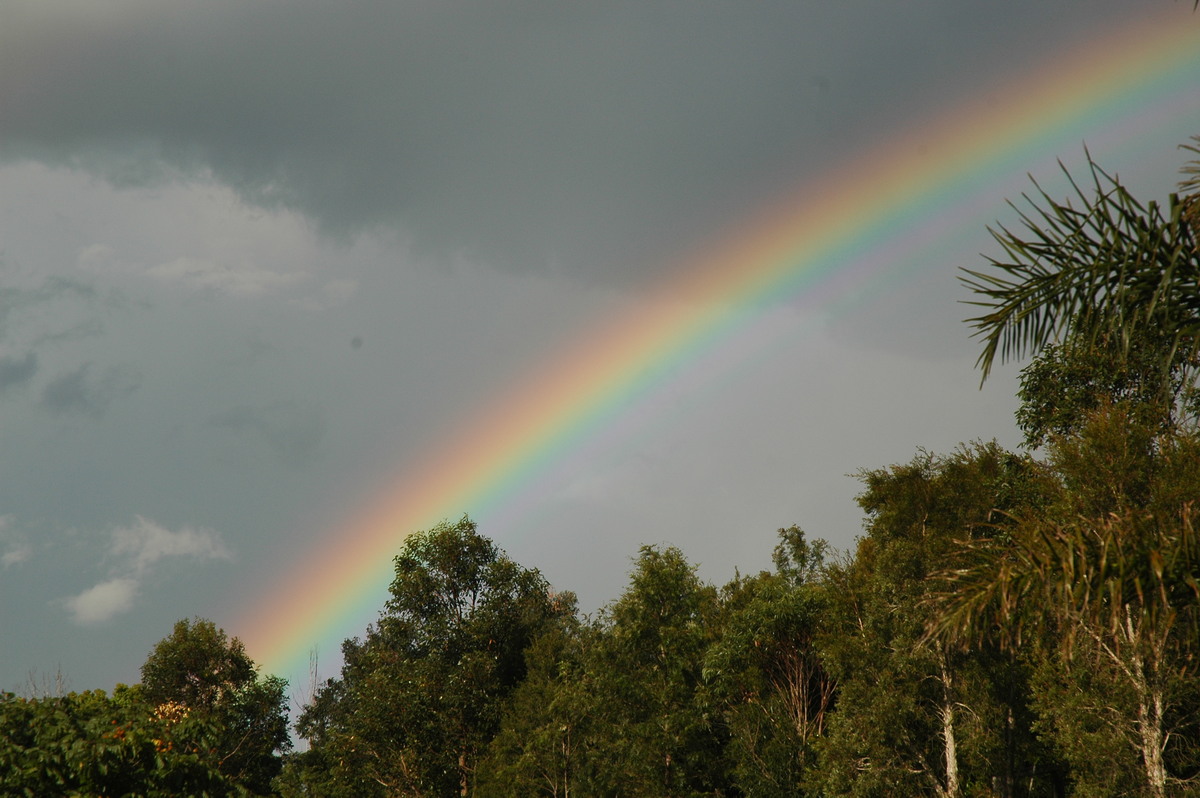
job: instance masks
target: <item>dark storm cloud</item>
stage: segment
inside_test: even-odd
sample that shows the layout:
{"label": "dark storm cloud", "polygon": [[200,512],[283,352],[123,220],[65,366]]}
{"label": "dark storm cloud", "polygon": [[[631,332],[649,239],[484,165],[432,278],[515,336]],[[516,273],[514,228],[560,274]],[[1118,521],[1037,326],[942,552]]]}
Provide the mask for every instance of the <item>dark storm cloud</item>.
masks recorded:
{"label": "dark storm cloud", "polygon": [[38,360],[35,352],[30,351],[26,353],[24,357],[19,358],[11,356],[0,356],[0,393],[4,392],[10,388],[27,382],[36,374],[38,367]]}
{"label": "dark storm cloud", "polygon": [[110,367],[97,377],[91,373],[91,363],[84,363],[77,368],[55,378],[44,387],[41,399],[41,406],[55,415],[80,414],[100,418],[113,402],[134,392],[140,386],[140,377],[128,368]]}
{"label": "dark storm cloud", "polygon": [[[835,155],[879,137],[880,129],[942,103],[971,77],[1019,65],[1024,48],[1086,25],[1096,8],[1037,0],[981,5],[942,0],[900,4],[869,2],[619,2],[598,4],[491,3],[464,8],[460,3],[326,2],[133,1],[102,4],[17,3],[0,32],[0,157],[34,159],[85,167],[118,184],[138,184],[176,174],[213,176],[255,203],[301,210],[326,231],[341,235],[378,225],[401,228],[427,255],[472,257],[510,266],[599,270],[607,278],[629,277],[641,254],[671,251],[747,209],[761,193],[825,165]],[[1006,19],[1023,19],[1020,37]],[[889,65],[904,58],[904,76]]]}

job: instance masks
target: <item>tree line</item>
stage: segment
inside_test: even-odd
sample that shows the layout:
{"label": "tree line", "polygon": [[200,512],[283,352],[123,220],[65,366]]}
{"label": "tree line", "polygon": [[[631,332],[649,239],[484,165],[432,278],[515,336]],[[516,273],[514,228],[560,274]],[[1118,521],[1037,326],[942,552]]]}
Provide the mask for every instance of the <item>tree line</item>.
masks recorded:
{"label": "tree line", "polygon": [[291,751],[283,680],[260,675],[240,644],[206,620],[182,621],[149,655],[137,686],[40,698],[0,695],[0,793],[8,795],[554,796],[1004,796],[1171,796],[1200,794],[1200,393],[1200,255],[1195,161],[1166,205],[1140,203],[1096,164],[1069,202],[1036,193],[1018,228],[993,231],[1004,255],[964,278],[982,312],[970,321],[983,342],[984,377],[995,359],[1034,354],[1021,376],[1017,422],[1026,444],[1016,452],[984,440],[859,473],[864,526],[853,550],[839,553],[795,526],[779,530],[771,570],[709,585],[677,547],[642,547],[623,593],[594,616],[581,615],[570,592],[554,590],[540,573],[512,561],[466,517],[411,536],[398,554],[388,601],[363,637],[344,641],[341,674],[321,684],[293,724],[304,750]]}

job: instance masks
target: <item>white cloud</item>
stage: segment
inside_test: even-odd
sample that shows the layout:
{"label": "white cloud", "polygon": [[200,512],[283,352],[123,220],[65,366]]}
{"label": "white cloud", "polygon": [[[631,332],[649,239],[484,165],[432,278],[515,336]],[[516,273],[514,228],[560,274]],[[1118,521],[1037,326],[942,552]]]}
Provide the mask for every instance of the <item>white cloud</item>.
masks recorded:
{"label": "white cloud", "polygon": [[86,625],[101,623],[129,610],[140,591],[144,579],[156,562],[171,557],[186,557],[203,560],[232,559],[232,554],[214,530],[185,527],[174,532],[145,517],[137,516],[133,525],[113,530],[109,555],[118,561],[113,570],[117,575],[71,598],[63,599],[62,603],[77,624]]}
{"label": "white cloud", "polygon": [[11,531],[11,527],[13,519],[13,515],[2,515],[0,519],[0,544],[4,544],[4,550],[0,557],[0,564],[6,568],[27,561],[32,556],[33,550],[32,546],[18,534]]}
{"label": "white cloud", "polygon": [[65,600],[64,605],[77,624],[86,625],[101,623],[129,610],[138,591],[139,583],[136,578],[122,577],[100,583],[76,596]]}
{"label": "white cloud", "polygon": [[77,266],[84,271],[98,273],[113,273],[131,270],[128,266],[120,263],[113,248],[105,244],[97,243],[85,247],[80,250],[77,257]]}
{"label": "white cloud", "polygon": [[0,562],[5,568],[27,561],[32,555],[32,547],[26,543],[21,543],[10,548],[0,556]]}
{"label": "white cloud", "polygon": [[358,287],[358,282],[354,280],[337,279],[328,281],[322,288],[322,292],[327,302],[331,306],[339,306],[344,304],[357,293]]}
{"label": "white cloud", "polygon": [[114,530],[111,553],[120,558],[129,558],[128,564],[135,574],[141,575],[153,564],[166,557],[184,556],[205,559],[232,559],[232,554],[214,530],[185,527],[175,532],[141,516],[137,516],[134,525]]}

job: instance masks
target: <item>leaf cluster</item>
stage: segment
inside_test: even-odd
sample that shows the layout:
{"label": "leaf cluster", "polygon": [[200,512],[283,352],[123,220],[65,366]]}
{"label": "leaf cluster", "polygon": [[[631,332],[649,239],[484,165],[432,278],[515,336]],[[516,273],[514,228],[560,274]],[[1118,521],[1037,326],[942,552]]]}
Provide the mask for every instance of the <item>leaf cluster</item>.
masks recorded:
{"label": "leaf cluster", "polygon": [[111,697],[100,690],[40,699],[24,699],[9,693],[0,695],[0,795],[48,796],[52,795],[249,796],[251,791],[221,771],[217,747],[222,731],[212,720],[180,712],[168,712],[148,701],[140,688],[118,688]]}

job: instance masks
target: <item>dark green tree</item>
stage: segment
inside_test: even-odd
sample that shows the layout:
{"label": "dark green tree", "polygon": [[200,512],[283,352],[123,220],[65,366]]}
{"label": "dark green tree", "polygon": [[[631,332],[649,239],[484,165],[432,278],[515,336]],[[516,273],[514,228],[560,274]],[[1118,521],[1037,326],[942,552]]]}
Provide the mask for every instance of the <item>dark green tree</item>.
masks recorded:
{"label": "dark green tree", "polygon": [[390,601],[363,641],[346,641],[341,678],[328,682],[301,716],[298,729],[310,742],[310,751],[296,763],[307,771],[309,779],[342,792],[329,794],[388,795],[469,795],[475,788],[478,761],[499,727],[501,714],[509,694],[526,676],[525,648],[574,608],[556,598],[539,572],[520,567],[478,532],[475,523],[465,517],[456,524],[445,523],[409,538],[398,556]]}
{"label": "dark green tree", "polygon": [[[585,652],[596,637],[596,630],[581,624],[572,611],[563,615],[562,622],[542,634],[526,651],[527,675],[507,702],[500,729],[480,766],[479,795],[483,798],[568,798],[572,795],[585,795],[587,739],[592,729],[583,665]],[[574,603],[573,595],[560,595],[560,601]]]}
{"label": "dark green tree", "polygon": [[629,587],[602,615],[598,635],[586,653],[583,672],[591,730],[587,740],[587,794],[610,796],[691,796],[720,794],[724,784],[723,729],[703,701],[702,674],[705,654],[715,636],[719,605],[716,589],[702,582],[678,548],[642,547]]}
{"label": "dark green tree", "polygon": [[780,542],[775,551],[776,572],[736,580],[724,589],[725,614],[719,637],[706,654],[705,677],[713,697],[713,703],[724,716],[729,736],[725,751],[734,784],[746,796],[802,796],[816,761],[816,750],[835,702],[836,684],[825,669],[816,645],[828,606],[821,570],[826,548],[823,541],[809,542],[797,526],[779,530]]}
{"label": "dark green tree", "polygon": [[1162,798],[1196,786],[1198,725],[1197,660],[1200,656],[1200,509],[1194,504],[1200,479],[1200,439],[1193,434],[1165,433],[1116,406],[1097,410],[1074,436],[1055,438],[1049,454],[1059,493],[1054,502],[1017,514],[1003,545],[978,544],[979,557],[967,567],[947,573],[931,631],[943,640],[987,642],[1013,647],[1026,644],[1038,647],[1035,704],[1040,716],[1039,727],[1070,762],[1077,795],[1105,795],[1123,783],[1133,792]]}
{"label": "dark green tree", "polygon": [[254,664],[238,638],[229,639],[224,631],[206,619],[177,620],[171,634],[156,644],[141,668],[142,686],[147,700],[156,703],[176,702],[193,709],[211,709],[225,698],[254,681],[257,676]]}
{"label": "dark green tree", "polygon": [[836,710],[829,718],[828,733],[819,750],[827,794],[866,796],[900,794],[951,798],[989,790],[1001,795],[1053,794],[1053,771],[1029,728],[1028,688],[1016,659],[998,649],[968,655],[941,641],[930,645],[924,638],[932,575],[955,564],[961,541],[1002,533],[1008,513],[1040,497],[1042,476],[1035,463],[992,444],[973,445],[944,458],[924,453],[907,464],[861,473],[866,488],[858,501],[867,514],[866,535],[860,539],[854,558],[827,568],[828,631],[819,641],[824,664],[839,685]]}
{"label": "dark green tree", "polygon": [[1176,346],[1174,340],[1161,330],[1144,328],[1126,331],[1121,339],[1106,331],[1091,337],[1070,334],[1063,342],[1046,345],[1021,372],[1016,419],[1028,446],[1039,447],[1056,437],[1074,435],[1098,409],[1116,405],[1159,433],[1193,425],[1200,416],[1200,391],[1196,390],[1195,379],[1200,362],[1192,351]]}

